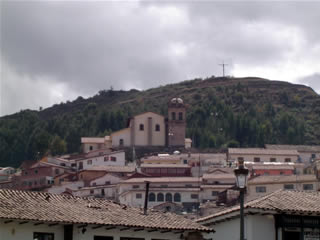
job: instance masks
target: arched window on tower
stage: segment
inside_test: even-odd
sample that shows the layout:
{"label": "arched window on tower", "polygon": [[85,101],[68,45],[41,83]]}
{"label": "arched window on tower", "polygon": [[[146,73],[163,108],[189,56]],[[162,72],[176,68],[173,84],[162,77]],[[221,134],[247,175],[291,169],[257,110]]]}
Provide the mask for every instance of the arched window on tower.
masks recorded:
{"label": "arched window on tower", "polygon": [[176,113],[174,112],[172,112],[171,115],[172,120],[176,120]]}
{"label": "arched window on tower", "polygon": [[160,126],[161,125],[157,124],[155,126],[155,131],[160,131]]}
{"label": "arched window on tower", "polygon": [[157,196],[157,201],[159,202],[163,202],[164,201],[164,197],[163,193],[158,193]]}
{"label": "arched window on tower", "polygon": [[140,124],[139,127],[140,131],[144,131],[144,124]]}
{"label": "arched window on tower", "polygon": [[174,202],[181,202],[181,195],[179,193],[175,193],[174,196]]}
{"label": "arched window on tower", "polygon": [[170,193],[166,193],[165,197],[165,201],[168,202],[172,202],[172,194]]}
{"label": "arched window on tower", "polygon": [[149,196],[149,202],[155,202],[156,198],[154,193],[150,193]]}

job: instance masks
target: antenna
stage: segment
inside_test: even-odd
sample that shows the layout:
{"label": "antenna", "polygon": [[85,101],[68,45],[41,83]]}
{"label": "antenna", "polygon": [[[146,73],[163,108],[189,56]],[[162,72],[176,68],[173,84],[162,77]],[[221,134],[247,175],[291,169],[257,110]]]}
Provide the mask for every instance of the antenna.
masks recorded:
{"label": "antenna", "polygon": [[218,65],[222,66],[223,72],[223,77],[225,77],[225,66],[229,65],[223,62],[222,63]]}

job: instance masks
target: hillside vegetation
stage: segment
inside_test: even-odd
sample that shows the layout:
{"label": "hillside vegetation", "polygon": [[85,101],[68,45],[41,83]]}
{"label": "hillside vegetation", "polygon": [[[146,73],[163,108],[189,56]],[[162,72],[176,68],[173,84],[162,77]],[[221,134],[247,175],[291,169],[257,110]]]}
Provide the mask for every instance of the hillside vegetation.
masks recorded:
{"label": "hillside vegetation", "polygon": [[61,103],[40,111],[25,110],[18,113],[0,118],[0,166],[19,166],[23,160],[30,160],[39,158],[46,154],[74,153],[79,151],[81,136],[103,136],[126,126],[128,117],[147,111],[153,111],[167,116],[167,102],[174,97],[181,97],[187,105],[187,136],[193,140],[194,147],[200,148],[241,147],[255,147],[262,146],[266,143],[281,144],[320,144],[320,96],[309,87],[278,81],[271,81],[259,78],[212,78],[198,79],[162,86],[144,91],[131,90],[127,91],[103,90],[93,97],[86,99],[79,97],[74,102]]}

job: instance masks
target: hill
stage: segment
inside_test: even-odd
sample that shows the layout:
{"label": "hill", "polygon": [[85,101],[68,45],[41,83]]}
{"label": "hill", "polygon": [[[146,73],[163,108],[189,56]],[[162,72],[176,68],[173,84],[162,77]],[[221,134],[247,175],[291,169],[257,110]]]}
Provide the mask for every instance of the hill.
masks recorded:
{"label": "hill", "polygon": [[251,147],[262,146],[266,143],[273,144],[320,144],[320,96],[307,86],[252,77],[242,78],[212,78],[190,80],[142,91],[134,90],[127,91],[103,90],[93,97],[86,99],[79,97],[74,101],[58,104],[41,111],[26,110],[0,118],[0,166],[17,166],[24,160],[39,158],[43,155],[48,153],[55,154],[79,152],[81,136],[103,136],[124,127],[129,117],[145,111],[153,111],[165,115],[167,111],[167,102],[174,97],[181,97],[187,105],[187,137],[191,137],[196,148],[215,148],[231,146]]}

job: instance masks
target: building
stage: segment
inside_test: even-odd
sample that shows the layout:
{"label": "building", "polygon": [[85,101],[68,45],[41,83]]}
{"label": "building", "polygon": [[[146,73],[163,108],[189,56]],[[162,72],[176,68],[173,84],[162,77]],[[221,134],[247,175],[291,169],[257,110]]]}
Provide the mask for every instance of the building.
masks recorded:
{"label": "building", "polygon": [[115,147],[113,148],[130,147],[134,146],[137,147],[163,147],[167,146],[172,147],[185,147],[186,143],[189,148],[191,143],[190,140],[185,141],[186,123],[186,107],[181,98],[172,98],[168,104],[168,119],[158,113],[150,112],[146,112],[135,116],[129,119],[128,122],[127,127],[118,131],[111,133],[110,135],[103,138],[93,138],[85,137],[81,139],[83,151],[88,152],[94,150]]}
{"label": "building", "polygon": [[305,163],[309,164],[313,162],[314,159],[319,158],[320,158],[320,145],[277,145],[267,144],[265,145],[266,149],[275,150],[297,150],[299,154],[299,161]]}
{"label": "building", "polygon": [[201,199],[200,198],[200,192],[201,178],[189,177],[150,177],[148,178],[133,178],[123,181],[118,184],[119,202],[128,205],[138,207],[144,206],[145,193],[146,189],[146,181],[150,183],[148,202],[148,207],[154,207],[165,202],[173,202],[178,204],[183,207],[184,210],[189,212],[199,207]]}
{"label": "building", "polygon": [[248,181],[248,185],[247,190],[248,190],[247,199],[254,199],[258,197],[264,196],[273,192],[283,189],[288,190],[311,191],[318,191],[320,188],[320,183],[316,177],[316,176],[312,174],[306,175],[294,175],[262,176],[254,177]]}
{"label": "building", "polygon": [[112,202],[107,200],[99,199],[74,197],[69,195],[58,195],[41,192],[37,192],[10,190],[0,189],[0,239],[11,240],[33,239],[42,240],[149,240],[153,239],[188,240],[201,240],[214,230],[182,217],[171,213],[165,213],[157,211],[150,211],[145,212],[141,209],[134,208]]}
{"label": "building", "polygon": [[276,150],[272,149],[256,148],[228,148],[227,158],[229,162],[234,162],[238,160],[242,159],[246,162],[291,162],[296,163],[298,160],[299,154],[297,150]]}
{"label": "building", "polygon": [[[249,202],[245,203],[244,208],[244,238],[248,240],[313,240],[320,239],[320,233],[319,229],[320,223],[320,192],[289,191],[281,190]],[[240,235],[240,209],[238,205],[213,214],[203,218],[198,219],[197,222],[209,227],[214,227],[216,232],[208,238],[223,240],[238,240]]]}

